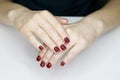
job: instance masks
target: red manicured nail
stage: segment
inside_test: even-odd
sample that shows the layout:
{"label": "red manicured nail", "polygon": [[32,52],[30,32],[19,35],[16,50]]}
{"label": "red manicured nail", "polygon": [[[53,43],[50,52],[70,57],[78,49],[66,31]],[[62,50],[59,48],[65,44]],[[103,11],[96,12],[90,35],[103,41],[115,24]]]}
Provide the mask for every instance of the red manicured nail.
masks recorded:
{"label": "red manicured nail", "polygon": [[51,68],[52,64],[49,62],[46,66],[47,68]]}
{"label": "red manicured nail", "polygon": [[55,52],[59,52],[61,50],[57,47],[54,48]]}
{"label": "red manicured nail", "polygon": [[66,48],[64,44],[63,44],[59,47],[63,50],[66,50]]}
{"label": "red manicured nail", "polygon": [[39,56],[35,59],[39,62],[41,59],[41,57]]}
{"label": "red manicured nail", "polygon": [[39,46],[39,49],[42,51],[44,48],[41,46]]}
{"label": "red manicured nail", "polygon": [[66,65],[64,64],[66,63],[62,61],[60,64],[62,66]]}
{"label": "red manicured nail", "polygon": [[46,66],[45,65],[45,62],[43,60],[40,65],[42,67]]}
{"label": "red manicured nail", "polygon": [[64,38],[65,43],[69,43],[70,41],[68,37]]}

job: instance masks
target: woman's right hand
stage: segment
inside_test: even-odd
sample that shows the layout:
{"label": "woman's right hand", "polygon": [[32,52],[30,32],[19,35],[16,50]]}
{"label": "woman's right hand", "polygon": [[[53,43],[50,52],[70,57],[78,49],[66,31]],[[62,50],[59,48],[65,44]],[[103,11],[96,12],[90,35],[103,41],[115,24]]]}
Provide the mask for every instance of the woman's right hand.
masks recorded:
{"label": "woman's right hand", "polygon": [[42,42],[46,44],[52,51],[56,53],[62,50],[64,51],[66,48],[65,44],[70,42],[68,35],[62,26],[61,23],[63,23],[63,24],[67,22],[68,21],[62,20],[64,21],[60,21],[59,17],[56,17],[54,16],[49,12],[45,10],[41,11],[33,11],[26,9],[27,10],[22,10],[16,9],[18,10],[14,10],[10,12],[8,16],[13,25],[16,26],[16,27],[20,33],[22,33],[29,41],[35,48],[39,50],[39,49],[42,50],[45,48],[42,43]]}

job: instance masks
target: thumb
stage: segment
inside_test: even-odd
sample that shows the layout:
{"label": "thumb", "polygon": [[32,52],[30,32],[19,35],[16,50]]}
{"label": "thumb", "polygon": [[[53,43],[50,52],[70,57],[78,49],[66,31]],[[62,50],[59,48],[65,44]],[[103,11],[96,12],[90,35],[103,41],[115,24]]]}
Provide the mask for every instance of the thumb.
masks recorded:
{"label": "thumb", "polygon": [[56,18],[60,23],[64,25],[68,23],[68,19],[64,18],[63,18],[56,16]]}

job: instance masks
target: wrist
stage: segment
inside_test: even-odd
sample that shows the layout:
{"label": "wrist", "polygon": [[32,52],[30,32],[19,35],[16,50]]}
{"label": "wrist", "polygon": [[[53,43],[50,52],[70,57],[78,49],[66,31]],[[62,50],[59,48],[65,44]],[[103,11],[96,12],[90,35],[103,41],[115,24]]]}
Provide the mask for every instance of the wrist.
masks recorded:
{"label": "wrist", "polygon": [[90,17],[86,17],[82,20],[89,24],[93,26],[89,26],[93,28],[94,28],[95,31],[98,36],[103,34],[104,32],[104,27],[105,25],[103,20],[102,22],[102,20]]}
{"label": "wrist", "polygon": [[19,8],[11,10],[8,12],[8,18],[12,25],[16,27],[15,22],[16,19],[17,21],[17,18],[25,12],[27,11],[31,11],[29,9],[22,7],[24,8]]}

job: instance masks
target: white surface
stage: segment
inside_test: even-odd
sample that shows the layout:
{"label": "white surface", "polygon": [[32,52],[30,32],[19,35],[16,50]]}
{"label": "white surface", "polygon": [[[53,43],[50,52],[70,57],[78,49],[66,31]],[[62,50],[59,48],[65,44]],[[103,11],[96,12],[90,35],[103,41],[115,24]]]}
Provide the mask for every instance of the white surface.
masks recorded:
{"label": "white surface", "polygon": [[[28,43],[17,31],[12,28],[2,25],[0,25],[0,80],[120,80],[120,28],[114,30],[108,34],[105,35],[100,38],[95,42],[87,49],[83,52],[77,57],[70,63],[65,66],[66,67],[61,67],[58,65],[49,70],[45,68],[40,68],[38,63],[35,60],[35,59],[37,55],[37,50]],[[71,22],[79,20],[81,18],[69,18]]]}

